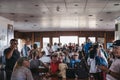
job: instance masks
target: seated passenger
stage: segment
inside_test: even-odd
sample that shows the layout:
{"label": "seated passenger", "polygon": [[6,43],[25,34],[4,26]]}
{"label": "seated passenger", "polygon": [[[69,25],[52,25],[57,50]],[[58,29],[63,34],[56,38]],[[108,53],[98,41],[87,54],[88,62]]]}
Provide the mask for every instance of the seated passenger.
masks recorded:
{"label": "seated passenger", "polygon": [[59,69],[59,76],[63,78],[64,80],[66,77],[66,69],[68,68],[67,64],[63,62],[65,56],[64,53],[60,52],[59,55],[59,62],[60,60]]}
{"label": "seated passenger", "polygon": [[30,56],[32,56],[32,59],[30,61],[30,69],[32,69],[42,67],[48,68],[41,60],[37,59],[37,53],[34,53]]}
{"label": "seated passenger", "polygon": [[30,65],[29,61],[27,57],[22,57],[18,59],[15,65],[12,73],[11,80],[33,80],[33,77],[30,70],[28,69]]}
{"label": "seated passenger", "polygon": [[63,62],[67,64],[71,63],[70,62],[69,50],[68,52],[68,50],[64,50],[63,52],[64,54],[64,58]]}
{"label": "seated passenger", "polygon": [[39,52],[37,44],[33,44],[33,48],[34,49],[30,50],[29,55],[30,58],[32,58],[32,54],[36,53],[37,58],[39,58]]}
{"label": "seated passenger", "polygon": [[45,51],[41,51],[41,54],[39,60],[45,63],[50,63],[51,61],[50,56],[44,55],[46,54]]}
{"label": "seated passenger", "polygon": [[72,59],[70,61],[70,68],[74,68],[75,67],[75,63],[78,62],[82,61],[79,59],[79,54],[78,53],[74,53],[72,56]]}
{"label": "seated passenger", "polygon": [[51,60],[49,70],[49,74],[48,72],[47,76],[57,76],[59,71],[58,67],[60,62],[58,59],[58,53],[53,53],[51,56]]}
{"label": "seated passenger", "polygon": [[37,58],[37,53],[32,53],[31,55],[32,59],[30,61],[30,69],[31,69],[34,80],[39,80],[39,73],[38,69],[39,67],[43,67],[48,68],[46,64],[45,64],[41,61],[38,59]]}
{"label": "seated passenger", "polygon": [[[87,63],[86,65],[86,60],[83,58],[79,59],[79,53],[76,53],[76,51],[73,55],[73,59],[71,59],[70,64],[70,68],[72,68],[72,71],[71,72],[75,74],[73,74],[74,76],[73,77],[84,80],[88,80],[89,75],[88,68]],[[71,74],[70,72],[66,75],[69,76],[71,75],[67,75],[70,73]]]}

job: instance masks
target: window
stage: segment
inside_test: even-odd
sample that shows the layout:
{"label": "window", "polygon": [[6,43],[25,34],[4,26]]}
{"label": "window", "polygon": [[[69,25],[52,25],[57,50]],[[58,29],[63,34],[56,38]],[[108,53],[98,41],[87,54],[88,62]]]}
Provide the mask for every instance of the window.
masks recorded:
{"label": "window", "polygon": [[43,48],[47,46],[48,43],[50,43],[50,38],[48,37],[43,37]]}
{"label": "window", "polygon": [[79,45],[82,46],[80,45],[86,42],[86,37],[79,37]]}
{"label": "window", "polygon": [[78,36],[60,36],[60,43],[62,43],[62,45],[67,44],[68,46],[69,43],[73,43],[78,44]]}
{"label": "window", "polygon": [[23,46],[25,43],[23,43],[22,39],[18,39],[18,51],[22,52],[21,51],[21,50]]}
{"label": "window", "polygon": [[95,43],[96,42],[95,37],[88,37],[88,39],[90,39],[92,43]]}
{"label": "window", "polygon": [[53,37],[52,40],[53,45],[55,43],[59,43],[59,38],[57,37]]}

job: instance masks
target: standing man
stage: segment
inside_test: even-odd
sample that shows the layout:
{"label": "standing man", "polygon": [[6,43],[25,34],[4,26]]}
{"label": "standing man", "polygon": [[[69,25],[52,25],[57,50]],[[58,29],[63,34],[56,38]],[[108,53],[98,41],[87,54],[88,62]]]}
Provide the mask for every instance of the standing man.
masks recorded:
{"label": "standing man", "polygon": [[92,45],[92,43],[90,39],[88,38],[86,43],[85,44],[83,48],[85,53],[85,59],[87,60],[89,52],[89,49]]}
{"label": "standing man", "polygon": [[106,80],[120,80],[120,40],[116,40],[113,44],[113,53],[116,58],[115,59],[112,63],[109,69],[107,67],[103,66],[99,66],[99,68],[107,73]]}
{"label": "standing man", "polygon": [[13,69],[14,66],[18,58],[19,59],[20,58],[20,54],[17,47],[18,43],[19,42],[15,39],[11,39],[10,42],[10,47],[6,48],[4,51],[4,53],[6,61],[6,66],[5,67],[7,80],[11,80],[11,76]]}
{"label": "standing man", "polygon": [[26,43],[25,43],[21,51],[21,55],[24,57],[28,57],[30,49],[27,45]]}

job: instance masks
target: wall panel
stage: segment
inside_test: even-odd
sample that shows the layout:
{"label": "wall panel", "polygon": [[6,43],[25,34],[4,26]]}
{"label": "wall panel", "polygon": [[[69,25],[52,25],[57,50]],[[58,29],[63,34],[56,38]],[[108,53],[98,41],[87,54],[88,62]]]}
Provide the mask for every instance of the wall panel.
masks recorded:
{"label": "wall panel", "polygon": [[[38,32],[21,32],[15,31],[15,38],[20,38],[24,39],[28,37],[29,38],[31,38],[29,39],[33,41],[31,42],[37,42],[35,41],[39,42],[39,40],[41,44],[43,42],[42,39],[44,37],[50,37],[50,40],[52,40],[52,37],[69,36],[73,36],[84,37],[88,38],[89,37],[96,37],[97,40],[98,37],[105,38],[105,40],[104,44],[106,44],[108,42],[112,42],[114,39],[114,31],[52,31]],[[52,41],[49,42],[52,44]],[[104,46],[105,48],[107,47],[105,46]],[[42,44],[41,45],[42,47]]]}

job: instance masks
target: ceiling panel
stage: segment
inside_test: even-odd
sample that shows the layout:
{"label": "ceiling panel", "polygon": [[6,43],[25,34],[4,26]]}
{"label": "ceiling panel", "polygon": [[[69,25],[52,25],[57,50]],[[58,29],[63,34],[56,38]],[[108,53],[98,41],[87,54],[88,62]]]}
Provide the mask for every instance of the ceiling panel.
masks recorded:
{"label": "ceiling panel", "polygon": [[73,3],[83,3],[87,1],[88,0],[65,0],[66,2]]}
{"label": "ceiling panel", "polygon": [[109,1],[105,8],[104,9],[105,12],[116,12],[120,11],[120,5],[119,7],[120,3],[120,0],[115,0],[117,1]]}
{"label": "ceiling panel", "polygon": [[[120,5],[116,6],[113,5],[118,4],[120,4],[120,0],[0,0],[0,16],[2,16],[11,20],[15,22],[14,23],[15,30],[22,31],[20,30],[27,31],[56,31],[54,30],[60,31],[69,30],[67,31],[78,30],[107,30],[105,31],[113,30],[111,31],[115,30],[115,19],[120,16]],[[24,26],[24,30],[23,28]]]}
{"label": "ceiling panel", "polygon": [[63,0],[43,0],[44,2],[49,3],[63,3],[65,1]]}
{"label": "ceiling panel", "polygon": [[85,11],[89,14],[91,13],[95,14],[93,13],[97,14],[101,13],[101,12],[104,8],[106,6],[107,2],[106,0],[88,0]]}

